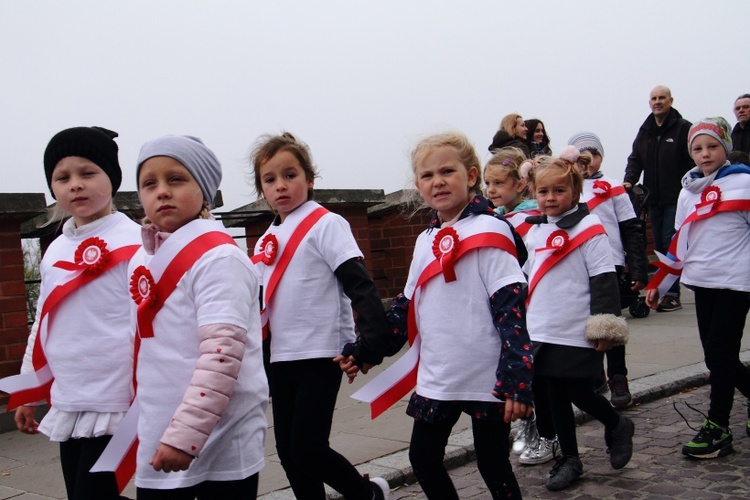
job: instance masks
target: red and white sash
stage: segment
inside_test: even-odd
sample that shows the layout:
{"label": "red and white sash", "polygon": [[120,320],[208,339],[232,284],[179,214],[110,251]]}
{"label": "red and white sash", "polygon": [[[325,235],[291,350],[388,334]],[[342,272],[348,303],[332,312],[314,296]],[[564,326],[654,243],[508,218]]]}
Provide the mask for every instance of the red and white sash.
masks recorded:
{"label": "red and white sash", "polygon": [[503,215],[511,224],[519,235],[524,239],[532,225],[526,222],[526,218],[532,216],[537,216],[541,215],[541,211],[537,209],[531,209],[514,212]]}
{"label": "red and white sash", "polygon": [[6,411],[10,411],[21,405],[37,402],[45,399],[50,403],[50,390],[54,377],[48,364],[44,349],[50,330],[50,313],[63,302],[70,293],[91,282],[124,261],[129,260],[141,245],[124,245],[117,248],[111,248],[104,239],[92,237],[83,241],[76,250],[73,261],[57,261],[52,266],[70,272],[57,282],[42,304],[37,333],[33,348],[32,361],[35,372],[8,377],[0,380],[0,390],[11,394]]}
{"label": "red and white sash", "polygon": [[617,196],[628,193],[622,185],[617,185],[613,187],[607,180],[597,179],[592,182],[594,183],[585,182],[581,201],[586,203],[590,212],[593,212],[594,209],[602,203]]}
{"label": "red and white sash", "polygon": [[[143,339],[154,337],[153,326],[154,319],[186,272],[207,252],[219,246],[227,244],[236,246],[236,242],[223,228],[219,222],[199,220],[184,226],[165,241],[154,256],[147,267],[142,265],[137,267],[131,276],[130,289],[132,298],[137,305],[137,332],[135,340],[134,367],[134,386],[137,390],[136,376],[139,350]],[[135,473],[138,442],[137,431],[139,408],[136,396],[125,417],[102,454],[90,472],[114,471],[120,493]],[[214,226],[212,230],[206,231],[206,224]]]}
{"label": "red and white sash", "polygon": [[656,252],[659,262],[655,264],[657,271],[647,285],[646,289],[658,289],[660,296],[664,296],[681,274],[685,258],[687,254],[689,244],[688,240],[691,226],[695,222],[707,219],[719,213],[735,211],[750,211],[750,201],[747,197],[747,189],[730,189],[723,193],[717,185],[711,185],[704,189],[700,196],[700,200],[693,208],[691,212],[685,219],[673,237],[668,250],[669,256]]}
{"label": "red and white sash", "polygon": [[[267,339],[268,331],[268,309],[277,286],[301,242],[314,225],[329,211],[323,207],[317,207],[300,222],[286,241],[280,243],[274,233],[267,233],[262,239],[259,245],[259,251],[250,259],[254,264],[263,263],[271,273],[264,287],[264,294],[263,309],[261,313],[261,321],[263,328],[263,339]],[[283,246],[280,256],[279,249]]]}
{"label": "red and white sash", "polygon": [[438,232],[433,241],[433,253],[435,257],[422,271],[417,281],[412,299],[409,306],[408,319],[409,351],[396,362],[350,397],[371,404],[371,418],[375,419],[389,408],[416,386],[421,341],[417,327],[417,314],[416,305],[420,289],[434,278],[442,274],[446,283],[458,279],[455,273],[455,264],[464,255],[471,251],[485,247],[492,247],[502,249],[517,258],[515,243],[509,234],[494,232],[477,233],[461,239],[453,227],[445,227]]}
{"label": "red and white sash", "polygon": [[602,234],[606,235],[605,229],[599,222],[595,222],[587,217],[577,224],[569,231],[561,229],[552,229],[547,237],[546,246],[535,249],[534,263],[529,275],[529,287],[527,301],[527,305],[537,285],[545,274],[574,250],[595,236]]}

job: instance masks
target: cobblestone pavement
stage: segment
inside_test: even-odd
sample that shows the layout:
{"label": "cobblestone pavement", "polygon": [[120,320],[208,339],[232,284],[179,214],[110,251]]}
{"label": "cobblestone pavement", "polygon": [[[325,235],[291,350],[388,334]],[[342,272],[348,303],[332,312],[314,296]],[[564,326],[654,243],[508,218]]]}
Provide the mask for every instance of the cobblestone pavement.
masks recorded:
{"label": "cobblestone pavement", "polygon": [[[579,426],[577,432],[580,455],[584,466],[584,473],[581,479],[563,492],[549,492],[544,485],[553,462],[534,466],[514,465],[524,498],[611,499],[750,499],[750,437],[746,435],[747,409],[746,400],[737,391],[730,424],[734,438],[734,453],[722,458],[707,460],[690,459],[681,455],[681,446],[695,435],[703,420],[702,416],[686,406],[686,402],[706,413],[708,409],[708,385],[673,396],[637,406],[624,412],[635,422],[634,451],[632,460],[623,470],[615,471],[609,465],[609,460],[604,450],[603,427],[598,421],[591,421]],[[475,461],[449,471],[461,498],[490,498],[476,467]],[[392,490],[391,499],[425,498],[418,484],[410,484]],[[673,407],[673,402],[696,430],[691,430]]]}

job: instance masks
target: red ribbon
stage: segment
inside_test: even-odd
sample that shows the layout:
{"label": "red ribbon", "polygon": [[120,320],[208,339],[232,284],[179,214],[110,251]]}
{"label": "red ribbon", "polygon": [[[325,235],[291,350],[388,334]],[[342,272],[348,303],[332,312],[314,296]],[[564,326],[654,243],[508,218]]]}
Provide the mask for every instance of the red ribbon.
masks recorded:
{"label": "red ribbon", "polygon": [[[59,261],[52,265],[59,268],[68,270],[75,269],[84,271],[74,278],[54,288],[45,300],[41,312],[37,335],[32,353],[32,363],[36,372],[48,364],[42,343],[42,326],[49,314],[53,310],[72,292],[78,288],[87,284],[118,264],[131,258],[141,245],[128,245],[107,253],[106,261],[99,265],[96,261],[92,271],[85,272],[93,266],[88,265],[82,266],[66,261]],[[16,392],[11,394],[6,411],[9,411],[19,406],[45,399],[50,402],[49,392],[53,379],[43,385]],[[89,239],[79,245],[79,249],[86,243]],[[103,251],[99,260],[105,255]],[[104,246],[106,251],[106,242]]]}
{"label": "red ribbon", "polygon": [[628,194],[624,187],[620,185],[613,187],[606,181],[595,180],[593,186],[595,197],[586,202],[589,211],[591,212],[602,203],[609,199],[624,194]]}
{"label": "red ribbon", "polygon": [[[409,392],[417,384],[418,362],[415,367],[394,385],[370,403],[371,407],[371,418],[374,419],[384,412]],[[454,262],[458,261],[462,256],[473,250],[485,247],[490,247],[502,249],[517,258],[515,243],[506,236],[499,233],[488,233],[475,234],[461,241],[461,245],[455,250]],[[415,288],[415,292],[433,278],[443,272],[443,266],[439,259],[435,259],[423,270],[418,279]],[[418,333],[416,321],[416,300],[413,296],[409,306],[407,321],[408,341],[411,347]]]}
{"label": "red ribbon", "polygon": [[[159,281],[151,286],[148,296],[138,304],[137,313],[138,334],[142,338],[149,338],[154,336],[153,327],[153,320],[175,288],[182,277],[207,251],[224,244],[236,245],[234,239],[226,233],[219,231],[210,231],[199,236],[186,245],[172,260],[165,269]],[[139,274],[137,278],[135,271],[131,279],[131,287],[134,279],[140,280],[143,274]]]}
{"label": "red ribbon", "polygon": [[459,251],[460,241],[457,232],[451,227],[445,227],[438,232],[433,242],[433,253],[440,263],[444,277],[446,283],[456,281],[455,266],[455,257]]}
{"label": "red ribbon", "polygon": [[[281,253],[268,281],[264,296],[264,311],[268,308],[274,293],[279,282],[291,260],[297,248],[304,237],[320,218],[330,212],[323,207],[319,207],[305,217],[295,229]],[[269,329],[268,324],[263,325],[263,340],[267,338]],[[278,249],[278,241],[276,241],[276,246]]]}
{"label": "red ribbon", "polygon": [[[542,276],[565,257],[588,240],[599,234],[606,234],[604,227],[599,224],[588,227],[572,238],[566,235],[569,239],[568,244],[559,251],[556,247],[552,254],[547,257],[534,274],[529,286],[528,294],[526,302],[528,304],[535,288]],[[537,252],[544,250],[549,250],[549,238],[548,241],[548,247],[537,249]],[[559,232],[565,232],[562,230],[557,230],[550,235],[550,238]]]}
{"label": "red ribbon", "polygon": [[272,265],[275,261],[278,253],[278,249],[279,245],[276,236],[273,234],[268,234],[261,240],[260,247],[260,252],[253,256],[250,260],[255,264],[262,262],[268,266]]}

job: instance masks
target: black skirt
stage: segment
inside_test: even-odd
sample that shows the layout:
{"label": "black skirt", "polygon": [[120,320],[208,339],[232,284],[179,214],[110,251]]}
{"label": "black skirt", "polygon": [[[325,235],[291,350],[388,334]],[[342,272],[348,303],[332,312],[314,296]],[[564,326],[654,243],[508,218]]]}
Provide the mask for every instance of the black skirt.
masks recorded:
{"label": "black skirt", "polygon": [[544,343],[538,343],[538,350],[535,356],[534,367],[536,375],[552,377],[577,378],[594,378],[602,373],[604,352],[599,352],[592,348],[586,348]]}

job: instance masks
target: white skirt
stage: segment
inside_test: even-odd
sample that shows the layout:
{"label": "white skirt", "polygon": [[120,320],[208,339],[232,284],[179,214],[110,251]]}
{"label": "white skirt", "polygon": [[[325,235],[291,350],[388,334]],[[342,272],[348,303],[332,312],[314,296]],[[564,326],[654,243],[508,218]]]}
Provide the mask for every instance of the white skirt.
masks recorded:
{"label": "white skirt", "polygon": [[102,413],[90,411],[78,412],[69,412],[60,410],[53,406],[45,416],[39,426],[39,431],[47,436],[54,442],[63,442],[70,439],[99,437],[107,434],[112,436],[127,412]]}

